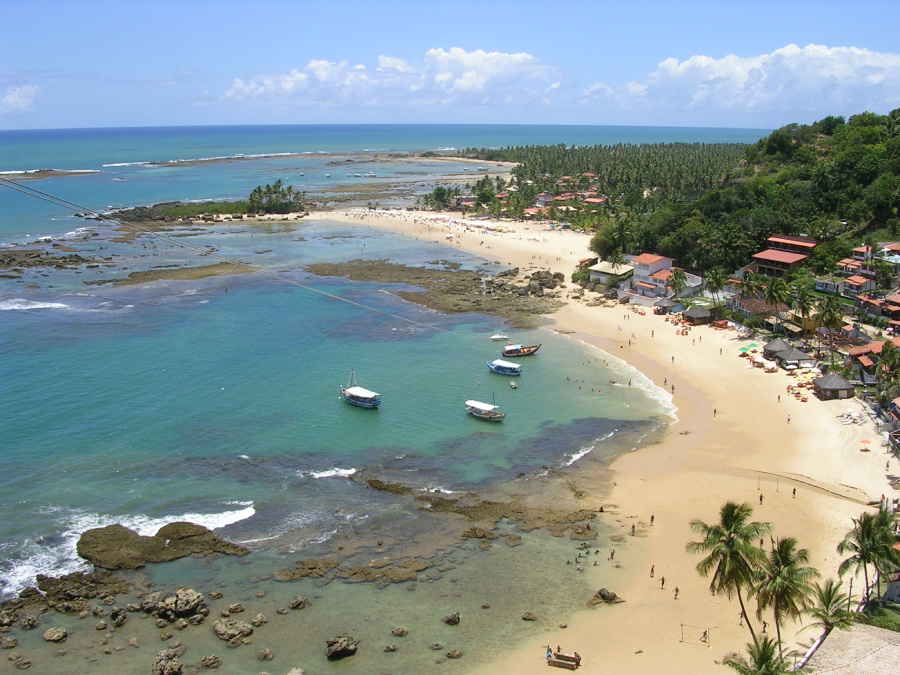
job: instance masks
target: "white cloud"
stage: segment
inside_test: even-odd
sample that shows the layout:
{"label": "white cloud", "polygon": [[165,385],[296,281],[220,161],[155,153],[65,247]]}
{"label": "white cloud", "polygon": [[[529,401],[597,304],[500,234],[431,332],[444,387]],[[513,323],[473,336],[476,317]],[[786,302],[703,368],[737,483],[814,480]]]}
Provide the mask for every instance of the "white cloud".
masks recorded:
{"label": "white cloud", "polygon": [[39,91],[39,86],[35,85],[22,85],[24,86],[12,87],[7,88],[6,93],[0,101],[0,113],[6,114],[27,112],[32,106],[33,102]]}
{"label": "white cloud", "polygon": [[726,56],[720,59],[697,55],[680,62],[674,58],[664,59],[643,83],[631,82],[626,85],[613,88],[599,81],[583,91],[583,100],[621,109],[646,109],[660,111],[713,111],[746,113],[792,111],[886,110],[900,106],[900,54],[882,53],[852,47],[798,46],[791,44],[770,53],[751,57]]}
{"label": "white cloud", "polygon": [[476,51],[468,52],[460,48],[438,49],[427,50],[422,63],[414,64],[397,57],[379,56],[377,69],[369,69],[362,65],[350,66],[347,61],[335,62],[313,59],[301,70],[293,69],[288,73],[255,77],[248,80],[236,78],[222,98],[234,101],[256,101],[290,106],[333,105],[349,104],[370,107],[430,106],[452,104],[486,105],[546,102],[548,94],[559,86],[554,80],[560,75],[555,67],[542,63],[530,54]]}

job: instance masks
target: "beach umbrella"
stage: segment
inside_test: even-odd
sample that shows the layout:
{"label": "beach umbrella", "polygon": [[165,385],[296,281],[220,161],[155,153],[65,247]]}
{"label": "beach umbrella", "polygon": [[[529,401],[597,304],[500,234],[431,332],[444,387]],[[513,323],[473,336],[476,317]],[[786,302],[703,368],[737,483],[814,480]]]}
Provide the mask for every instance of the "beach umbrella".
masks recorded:
{"label": "beach umbrella", "polygon": [[751,348],[757,348],[759,345],[756,343],[752,343],[748,346]]}
{"label": "beach umbrella", "polygon": [[861,438],[860,443],[864,444],[868,444],[872,442],[868,439],[862,439]]}
{"label": "beach umbrella", "polygon": [[737,351],[744,353],[748,352],[750,348],[746,347],[742,347]]}

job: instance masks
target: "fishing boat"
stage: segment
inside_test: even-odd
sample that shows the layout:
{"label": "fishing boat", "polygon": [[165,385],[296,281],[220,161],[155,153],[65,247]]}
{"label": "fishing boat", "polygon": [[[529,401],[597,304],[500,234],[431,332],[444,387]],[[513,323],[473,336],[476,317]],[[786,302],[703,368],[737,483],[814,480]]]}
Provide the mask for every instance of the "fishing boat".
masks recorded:
{"label": "fishing boat", "polygon": [[498,374],[510,376],[518,376],[522,374],[522,368],[520,365],[499,359],[487,363],[488,368],[493,372]]}
{"label": "fishing boat", "polygon": [[507,334],[498,333],[491,336],[490,339],[493,341],[508,341],[509,337]]}
{"label": "fishing boat", "polygon": [[507,357],[519,357],[531,355],[537,352],[541,346],[541,344],[530,346],[524,346],[521,344],[510,344],[502,350],[502,356]]}
{"label": "fishing boat", "polygon": [[357,386],[355,382],[355,373],[351,369],[350,379],[347,387],[341,387],[341,397],[347,402],[353,405],[365,408],[377,409],[381,402],[380,394],[361,387]]}
{"label": "fishing boat", "polygon": [[499,411],[499,406],[485,403],[473,400],[465,401],[465,406],[466,412],[480,419],[491,421],[502,421],[507,414]]}

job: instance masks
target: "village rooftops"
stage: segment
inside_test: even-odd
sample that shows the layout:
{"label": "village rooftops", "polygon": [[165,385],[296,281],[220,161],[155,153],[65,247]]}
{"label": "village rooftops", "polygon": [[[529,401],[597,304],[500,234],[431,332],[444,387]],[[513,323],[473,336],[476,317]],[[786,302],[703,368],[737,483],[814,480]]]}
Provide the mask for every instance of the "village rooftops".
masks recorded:
{"label": "village rooftops", "polygon": [[858,286],[869,282],[869,279],[858,275],[849,277],[845,281],[845,283]]}
{"label": "village rooftops", "polygon": [[663,256],[648,253],[644,253],[640,255],[633,258],[631,262],[635,263],[651,265],[657,262],[664,260],[674,260]]}
{"label": "village rooftops", "polygon": [[662,281],[666,281],[672,276],[674,268],[670,268],[668,269],[664,269],[649,275],[650,278]]}
{"label": "village rooftops", "polygon": [[805,254],[794,253],[770,249],[753,255],[753,259],[768,261],[784,263],[789,265],[797,263],[807,258]]}

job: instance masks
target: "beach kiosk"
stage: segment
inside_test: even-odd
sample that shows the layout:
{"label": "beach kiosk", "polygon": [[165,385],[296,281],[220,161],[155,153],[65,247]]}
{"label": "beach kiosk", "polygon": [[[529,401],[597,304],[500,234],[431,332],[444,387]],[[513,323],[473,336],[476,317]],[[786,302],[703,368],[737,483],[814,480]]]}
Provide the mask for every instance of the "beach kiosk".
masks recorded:
{"label": "beach kiosk", "polygon": [[781,367],[787,369],[791,366],[798,368],[814,367],[816,363],[815,357],[800,350],[795,348],[791,348],[785,351],[775,352],[774,357],[778,362]]}
{"label": "beach kiosk", "polygon": [[833,373],[813,380],[813,385],[818,396],[823,399],[845,399],[850,398],[854,395],[855,387],[848,380],[838,373]]}
{"label": "beach kiosk", "polygon": [[763,349],[764,355],[770,358],[779,352],[787,351],[793,348],[791,344],[780,338],[773,339],[765,345]]}
{"label": "beach kiosk", "polygon": [[710,311],[702,307],[694,307],[683,312],[682,317],[692,325],[700,325],[709,323],[712,315]]}
{"label": "beach kiosk", "polygon": [[676,306],[676,303],[670,299],[666,297],[662,297],[654,303],[654,314],[668,314],[672,308]]}

